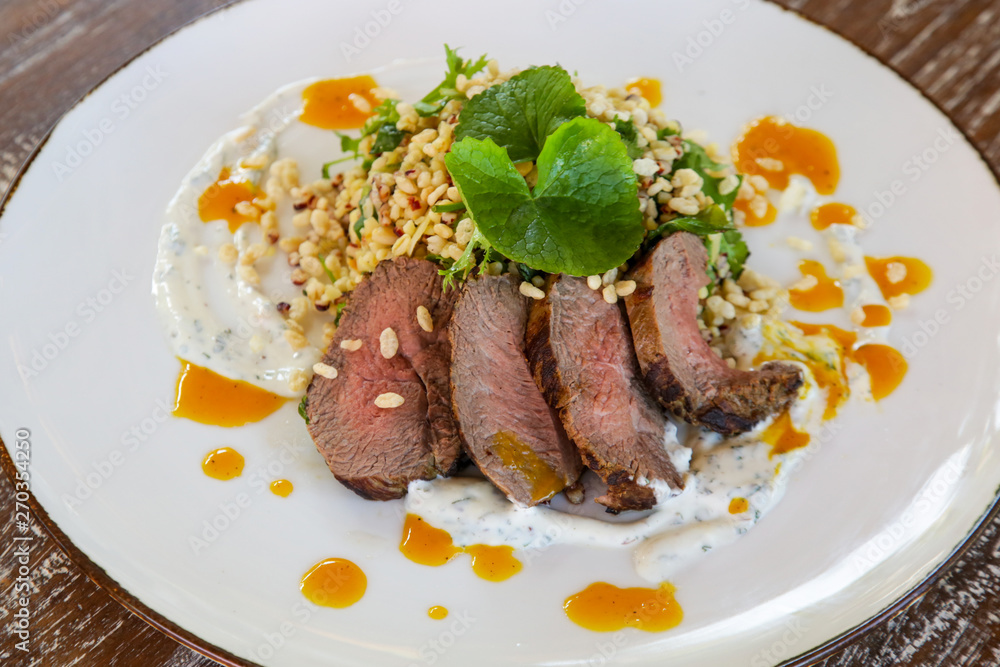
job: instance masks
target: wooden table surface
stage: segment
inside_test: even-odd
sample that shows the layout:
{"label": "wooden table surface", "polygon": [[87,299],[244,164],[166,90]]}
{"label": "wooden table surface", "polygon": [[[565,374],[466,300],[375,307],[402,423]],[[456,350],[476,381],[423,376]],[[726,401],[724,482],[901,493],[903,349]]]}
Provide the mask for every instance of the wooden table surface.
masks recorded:
{"label": "wooden table surface", "polygon": [[[218,0],[2,0],[0,12],[0,192],[10,187],[20,165],[57,119],[80,97],[125,61],[186,21],[227,2]],[[783,4],[835,30],[887,63],[939,104],[982,152],[995,174],[1000,172],[1000,0],[780,0]],[[83,574],[36,523],[30,577],[34,609],[29,653],[14,649],[13,619],[16,566],[13,521],[3,519],[0,530],[0,665],[124,665],[202,667],[217,664],[170,639],[124,608]],[[902,613],[825,660],[824,667],[908,665],[931,666],[1000,665],[1000,519],[994,521],[956,566]],[[0,475],[0,503],[13,514],[14,489],[7,477]]]}

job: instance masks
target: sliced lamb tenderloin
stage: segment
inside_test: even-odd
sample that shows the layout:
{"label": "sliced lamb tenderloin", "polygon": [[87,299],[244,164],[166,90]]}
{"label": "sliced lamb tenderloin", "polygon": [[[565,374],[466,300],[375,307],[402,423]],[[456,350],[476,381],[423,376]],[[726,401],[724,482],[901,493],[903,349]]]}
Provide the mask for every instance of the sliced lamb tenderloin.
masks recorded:
{"label": "sliced lamb tenderloin", "polygon": [[595,500],[614,511],[651,509],[657,502],[650,482],[663,482],[676,491],[683,488],[683,480],[674,467],[664,447],[665,436],[669,426],[662,409],[645,388],[626,319],[619,305],[606,303],[600,291],[589,289],[584,279],[563,275],[550,279],[547,299],[533,303],[528,324],[527,348],[535,379],[551,406],[557,409],[567,432],[580,451],[584,463],[608,484],[608,493]]}
{"label": "sliced lamb tenderloin", "polygon": [[638,359],[648,386],[660,403],[688,422],[706,427],[725,435],[733,435],[749,430],[762,419],[787,407],[795,397],[803,381],[798,368],[787,364],[771,364],[758,371],[742,371],[731,368],[715,354],[702,337],[697,324],[699,290],[708,284],[706,250],[698,236],[685,232],[679,232],[662,239],[628,275],[638,286],[625,300]]}
{"label": "sliced lamb tenderloin", "polygon": [[466,284],[455,306],[450,326],[452,350],[452,402],[467,451],[483,473],[512,500],[529,507],[545,501],[578,479],[582,468],[578,452],[567,437],[555,412],[549,407],[534,381],[525,356],[524,341],[529,303],[519,292],[519,282],[506,276],[483,276]]}
{"label": "sliced lamb tenderloin", "polygon": [[[337,479],[364,498],[386,501],[406,495],[408,482],[452,473],[461,454],[460,436],[450,405],[450,366],[451,352],[447,329],[456,293],[443,291],[437,266],[429,261],[405,258],[380,262],[373,274],[358,285],[341,317],[340,326],[322,361],[338,371],[334,380],[316,374],[308,390],[309,433]],[[381,352],[380,337],[385,329],[392,329],[398,341],[397,353],[387,360]],[[376,398],[390,392],[404,398],[400,407],[378,408]],[[425,332],[416,319],[419,306],[429,309],[434,331]],[[352,341],[360,341],[360,347],[354,351]]]}

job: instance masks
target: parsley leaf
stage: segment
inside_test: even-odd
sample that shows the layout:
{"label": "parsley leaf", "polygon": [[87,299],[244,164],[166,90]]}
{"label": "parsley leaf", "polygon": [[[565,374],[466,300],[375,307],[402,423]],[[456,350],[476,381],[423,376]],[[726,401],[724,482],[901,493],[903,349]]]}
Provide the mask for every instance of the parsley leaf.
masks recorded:
{"label": "parsley leaf", "polygon": [[731,277],[735,280],[739,278],[743,271],[745,263],[749,256],[750,252],[741,233],[735,229],[723,231],[720,241],[719,256],[725,256],[729,266]]}
{"label": "parsley leaf", "polygon": [[413,105],[419,115],[426,117],[436,115],[442,110],[447,103],[453,99],[464,99],[465,95],[456,89],[457,78],[460,74],[470,78],[483,69],[486,65],[488,59],[485,54],[475,61],[469,60],[467,61],[458,56],[457,49],[452,49],[445,43],[447,69],[444,80],[421,100]]}
{"label": "parsley leaf", "polygon": [[615,130],[618,132],[626,146],[630,158],[637,159],[643,155],[643,151],[638,147],[638,132],[632,120],[621,120],[615,120]]}
{"label": "parsley leaf", "polygon": [[589,275],[602,273],[623,263],[638,249],[644,235],[641,213],[637,205],[637,180],[625,147],[617,133],[599,120],[587,118],[577,118],[560,126],[546,141],[537,161],[538,180],[532,192],[504,150],[491,139],[465,138],[454,145],[446,157],[446,165],[480,233],[489,245],[510,259],[544,272]]}
{"label": "parsley leaf", "polygon": [[575,88],[568,73],[560,67],[544,66],[529,69],[498,85],[492,86],[469,100],[460,114],[454,137],[459,141],[467,137],[479,139],[491,139],[499,146],[506,149],[512,162],[532,160],[539,156],[547,137],[563,124],[586,113],[585,101]]}
{"label": "parsley leaf", "polygon": [[735,188],[725,195],[720,194],[719,187],[723,179],[709,174],[708,171],[717,172],[722,170],[727,166],[718,163],[709,158],[704,148],[698,144],[684,139],[683,144],[683,155],[673,163],[673,169],[690,168],[699,174],[703,180],[702,192],[726,211],[730,211],[738,193],[739,187],[742,182],[742,176],[738,176],[740,181]]}
{"label": "parsley leaf", "polygon": [[679,231],[684,231],[695,234],[702,238],[708,250],[708,265],[707,270],[714,283],[719,279],[720,273],[718,266],[720,257],[725,257],[730,269],[730,274],[733,279],[738,279],[749,255],[749,251],[740,231],[731,224],[731,213],[727,213],[720,205],[714,205],[700,212],[695,216],[688,216],[677,218],[661,225],[647,236],[645,246],[650,247],[660,238]]}

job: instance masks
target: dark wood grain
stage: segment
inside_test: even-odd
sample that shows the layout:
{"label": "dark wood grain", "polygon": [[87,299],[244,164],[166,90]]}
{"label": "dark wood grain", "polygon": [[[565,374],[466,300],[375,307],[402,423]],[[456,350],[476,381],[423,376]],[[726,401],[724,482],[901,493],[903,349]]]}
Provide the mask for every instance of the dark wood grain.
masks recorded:
{"label": "dark wood grain", "polygon": [[[80,97],[129,58],[190,19],[228,2],[217,0],[1,0],[0,15],[0,191],[9,187],[20,165],[53,123]],[[877,0],[783,0],[779,3],[835,30],[879,58],[917,86],[948,113],[985,156],[993,172],[1000,174],[1000,0]],[[126,610],[86,577],[36,524],[32,529],[31,594],[35,602],[30,653],[15,651],[12,630],[16,568],[13,522],[3,518],[0,531],[0,665],[94,665],[204,667],[217,664],[181,646]],[[823,661],[823,667],[911,665],[941,667],[1000,665],[1000,520],[994,522],[958,563],[909,608]],[[0,502],[5,510],[14,507],[14,489],[8,479],[0,475]]]}

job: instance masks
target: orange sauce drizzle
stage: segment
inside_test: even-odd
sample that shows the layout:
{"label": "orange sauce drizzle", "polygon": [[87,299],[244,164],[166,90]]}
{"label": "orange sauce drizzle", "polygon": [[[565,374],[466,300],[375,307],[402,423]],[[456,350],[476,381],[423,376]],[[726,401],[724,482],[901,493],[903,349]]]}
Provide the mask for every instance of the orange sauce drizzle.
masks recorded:
{"label": "orange sauce drizzle", "polygon": [[428,524],[421,517],[408,513],[404,521],[403,534],[399,547],[402,554],[412,561],[422,565],[433,566],[443,565],[462,552],[470,554],[472,568],[476,575],[488,581],[500,582],[508,579],[521,571],[523,564],[513,556],[514,548],[507,546],[473,545],[463,548],[455,546],[449,533]]}
{"label": "orange sauce drizzle", "polygon": [[739,514],[745,512],[749,509],[749,503],[747,499],[742,497],[738,497],[732,499],[729,505],[729,509],[728,510],[730,514]]}
{"label": "orange sauce drizzle", "polygon": [[504,431],[494,434],[492,441],[492,451],[500,460],[503,465],[521,473],[521,478],[527,480],[530,485],[532,500],[536,502],[540,502],[550,498],[560,491],[565,487],[565,482],[548,463],[543,460],[529,447],[522,442],[515,434]]}
{"label": "orange sauce drizzle", "polygon": [[300,590],[305,597],[316,605],[338,608],[343,608],[353,605],[363,597],[367,587],[367,578],[362,569],[348,559],[332,558],[320,562],[313,566],[301,579]]}
{"label": "orange sauce drizzle", "polygon": [[[878,285],[883,295],[887,299],[905,294],[914,295],[926,289],[932,281],[932,271],[927,264],[917,258],[903,257],[893,257],[875,258],[866,256],[865,261],[869,273]],[[906,269],[906,273],[902,280],[894,283],[889,280],[890,266],[895,263],[902,264]]]}
{"label": "orange sauce drizzle", "polygon": [[447,617],[449,613],[448,609],[442,606],[433,606],[428,609],[428,615],[431,619],[438,620],[442,620]]}
{"label": "orange sauce drizzle", "polygon": [[464,550],[471,556],[471,563],[473,571],[481,578],[489,581],[498,582],[504,581],[521,572],[523,564],[513,556],[513,547],[505,546],[471,545]]}
{"label": "orange sauce drizzle", "polygon": [[626,85],[626,89],[630,92],[634,90],[638,92],[648,101],[651,107],[658,107],[662,102],[662,86],[660,80],[653,78],[648,78],[642,77],[629,80]]}
{"label": "orange sauce drizzle", "polygon": [[205,458],[202,463],[203,472],[209,477],[220,480],[229,480],[240,476],[243,470],[245,461],[243,456],[233,448],[223,447],[210,452]]}
{"label": "orange sauce drizzle", "polygon": [[683,620],[683,610],[674,597],[675,588],[670,583],[662,583],[659,588],[620,588],[604,582],[599,582],[590,585],[582,591],[567,598],[564,604],[565,614],[576,624],[593,631],[610,632],[632,627],[649,632],[661,632],[677,626]]}
{"label": "orange sauce drizzle", "polygon": [[839,282],[829,277],[821,263],[813,260],[803,260],[799,266],[801,273],[805,276],[813,276],[817,281],[817,285],[809,290],[789,290],[791,304],[794,308],[809,312],[818,312],[842,306],[844,301],[844,294]]}
{"label": "orange sauce drizzle", "polygon": [[174,415],[201,423],[226,427],[241,426],[248,423],[260,421],[281,407],[287,399],[245,382],[226,378],[200,366],[181,360],[182,366],[177,382],[175,404],[173,410]]}
{"label": "orange sauce drizzle", "polygon": [[870,376],[872,395],[876,401],[880,400],[891,394],[900,384],[908,369],[908,363],[900,352],[889,346],[878,344],[869,344],[861,347],[853,352],[853,359],[867,370]]}
{"label": "orange sauce drizzle", "polygon": [[378,85],[370,75],[324,80],[313,83],[303,91],[304,109],[299,119],[304,123],[324,129],[338,130],[360,128],[372,114],[371,110],[380,104],[380,100],[372,92]]}
{"label": "orange sauce drizzle", "polygon": [[793,450],[807,446],[810,441],[810,434],[797,431],[792,423],[789,412],[785,410],[767,427],[762,435],[762,440],[771,446],[770,456],[786,453]]}
{"label": "orange sauce drizzle", "polygon": [[[839,181],[840,171],[836,148],[830,139],[818,131],[797,127],[778,117],[769,116],[750,123],[734,145],[732,151],[734,164],[739,172],[750,175],[762,175],[772,187],[783,190],[788,186],[790,174],[796,173],[808,177],[820,195],[828,195],[833,193]],[[781,170],[767,170],[758,160],[764,160],[766,167],[768,160],[780,161]]]}
{"label": "orange sauce drizzle", "polygon": [[235,232],[242,224],[254,220],[236,212],[235,207],[240,203],[253,201],[257,188],[247,180],[232,180],[229,168],[223,168],[220,173],[218,179],[201,194],[198,200],[198,210],[200,219],[205,223],[225,219],[231,232]]}
{"label": "orange sauce drizzle", "polygon": [[862,310],[864,314],[864,318],[860,325],[864,327],[877,327],[886,326],[890,324],[892,320],[892,310],[886,306],[877,304],[863,305]]}
{"label": "orange sauce drizzle", "polygon": [[290,481],[284,479],[280,479],[272,482],[269,486],[270,491],[276,495],[282,497],[288,497],[292,492],[294,487]]}
{"label": "orange sauce drizzle", "polygon": [[857,210],[853,207],[849,205],[841,203],[827,203],[812,210],[810,215],[812,227],[817,230],[824,230],[835,224],[848,224],[858,226],[859,219]]}
{"label": "orange sauce drizzle", "polygon": [[744,216],[744,224],[749,227],[758,227],[770,225],[776,220],[777,214],[777,208],[768,200],[766,214],[762,217],[758,217],[752,210],[750,205],[752,200],[737,200],[734,204],[734,209],[743,212]]}

